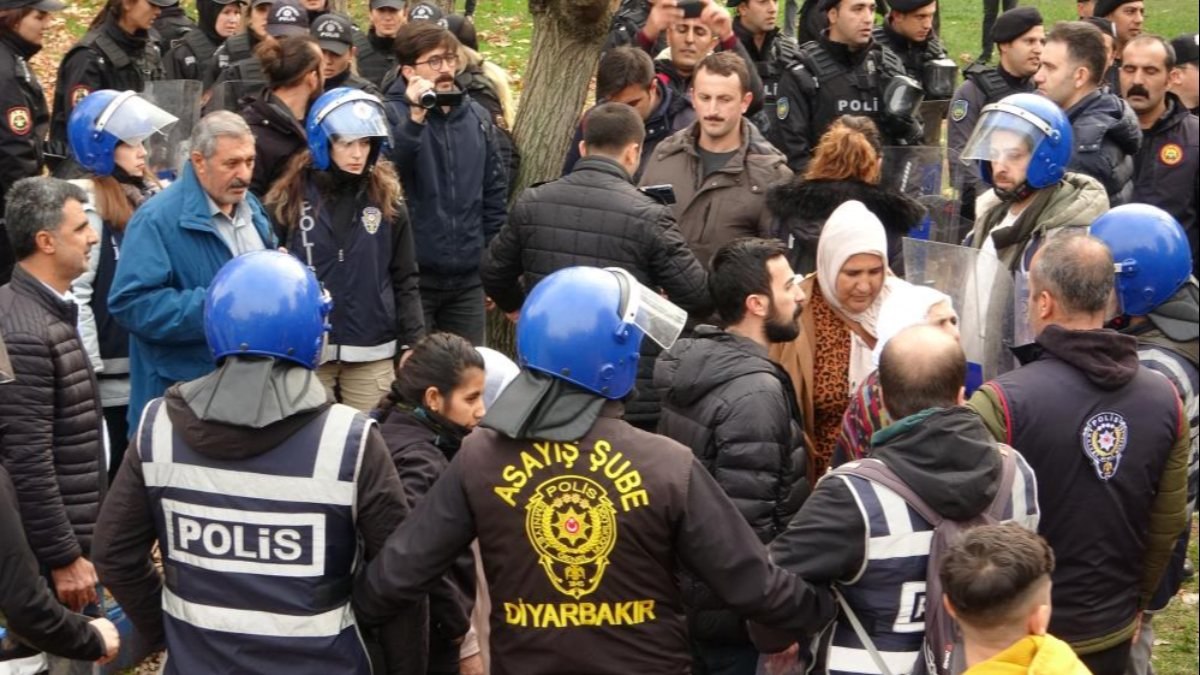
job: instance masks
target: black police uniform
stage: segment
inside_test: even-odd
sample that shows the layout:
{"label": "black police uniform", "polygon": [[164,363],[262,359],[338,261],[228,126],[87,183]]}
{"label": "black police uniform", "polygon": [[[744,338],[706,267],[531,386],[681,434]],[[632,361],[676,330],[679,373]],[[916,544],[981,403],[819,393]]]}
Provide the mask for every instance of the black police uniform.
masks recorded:
{"label": "black police uniform", "polygon": [[397,64],[397,58],[394,51],[394,38],[379,37],[372,28],[366,32],[358,31],[354,32],[354,45],[357,49],[357,63],[359,75],[373,83],[382,90],[384,89],[384,78]]}
{"label": "black police uniform", "polygon": [[[239,99],[253,93],[266,83],[266,76],[253,50],[262,39],[249,30],[230,37],[215,52],[210,66],[204,77],[204,89],[211,92],[211,97],[205,109],[205,114],[215,109],[225,109],[237,111],[239,107]],[[231,91],[223,91],[226,82],[237,82],[242,83]]]}
{"label": "black police uniform", "polygon": [[873,39],[895,53],[903,63],[906,73],[911,77],[921,83],[926,90],[926,100],[935,100],[948,98],[952,92],[948,91],[941,92],[931,91],[926,73],[926,66],[929,62],[948,57],[947,51],[935,34],[931,33],[924,42],[914,42],[894,30],[888,21],[877,27],[873,33]]}
{"label": "black police uniform", "polygon": [[169,79],[187,79],[202,80],[217,49],[224,43],[225,39],[216,30],[216,24],[221,14],[228,5],[235,0],[197,0],[196,4],[200,22],[171,42],[169,50],[164,53],[164,68]]}
{"label": "black police uniform", "polygon": [[197,24],[185,13],[181,2],[169,7],[163,7],[159,17],[153,22],[153,30],[156,35],[155,38],[161,53],[165,54],[170,50],[171,46],[181,39],[188,33],[197,28]]}
{"label": "black police uniform", "polygon": [[882,113],[883,89],[892,78],[905,75],[903,62],[890,50],[874,41],[862,49],[853,52],[847,45],[830,41],[827,30],[818,41],[810,42],[800,48],[799,64],[786,71],[779,84],[776,113],[768,139],[788,156],[788,166],[797,172],[802,171],[823,133],[836,118],[848,114],[869,116],[879,127],[885,145],[918,144],[922,135],[921,125],[914,116],[892,117]]}
{"label": "black police uniform", "polygon": [[56,152],[65,156],[69,153],[66,124],[72,109],[90,93],[102,89],[143,91],[146,82],[164,79],[161,52],[148,31],[132,35],[121,29],[110,15],[102,25],[89,31],[68,52],[59,67],[50,127],[50,140]]}
{"label": "black police uniform", "polygon": [[335,88],[344,87],[360,90],[375,96],[382,96],[379,88],[371,81],[359,75],[354,74],[351,68],[347,68],[344,72],[333,77],[326,78],[324,87],[324,91],[328,92]]}
{"label": "black police uniform", "polygon": [[0,285],[8,282],[15,262],[3,222],[6,194],[15,182],[23,178],[41,174],[44,165],[43,152],[43,140],[49,125],[50,116],[44,92],[35,72],[27,62],[41,47],[25,41],[11,31],[3,29],[0,33],[0,115],[0,154],[4,159],[0,163]]}
{"label": "black police uniform", "polygon": [[799,63],[799,46],[795,39],[782,34],[778,28],[765,33],[761,49],[756,43],[754,34],[745,28],[738,17],[733,23],[734,32],[748,55],[762,82],[762,109],[752,120],[762,133],[766,135],[776,115],[776,104],[779,82],[784,72]]}

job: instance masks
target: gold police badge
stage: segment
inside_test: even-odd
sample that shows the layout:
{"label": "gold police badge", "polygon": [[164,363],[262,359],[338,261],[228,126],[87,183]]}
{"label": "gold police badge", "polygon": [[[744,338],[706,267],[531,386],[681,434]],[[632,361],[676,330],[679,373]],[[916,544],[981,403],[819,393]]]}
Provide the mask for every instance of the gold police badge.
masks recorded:
{"label": "gold police badge", "polygon": [[1092,462],[1097,475],[1101,480],[1108,481],[1117,473],[1122,456],[1127,444],[1129,432],[1128,426],[1123,416],[1115,412],[1103,412],[1093,416],[1087,420],[1081,432],[1081,438],[1084,452]]}
{"label": "gold police badge", "polygon": [[28,107],[22,106],[17,106],[9,109],[7,113],[7,122],[11,132],[15,135],[23,136],[29,134],[32,127],[30,111]]}
{"label": "gold police badge", "polygon": [[593,592],[599,585],[617,538],[615,507],[603,486],[587,478],[571,474],[550,479],[539,485],[526,506],[526,533],[550,581],[559,592],[576,599]]}
{"label": "gold police badge", "polygon": [[379,229],[382,217],[380,209],[373,207],[365,207],[362,213],[362,223],[368,234],[374,235]]}

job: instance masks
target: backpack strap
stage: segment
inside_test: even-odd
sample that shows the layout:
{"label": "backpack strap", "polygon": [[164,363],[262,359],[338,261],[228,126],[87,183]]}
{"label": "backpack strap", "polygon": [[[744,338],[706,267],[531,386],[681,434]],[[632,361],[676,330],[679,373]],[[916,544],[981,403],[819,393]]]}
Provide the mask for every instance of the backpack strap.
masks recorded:
{"label": "backpack strap", "polygon": [[849,463],[835,469],[835,473],[857,476],[888,488],[897,494],[925,520],[935,528],[945,519],[922,499],[882,461],[869,458]]}
{"label": "backpack strap", "polygon": [[834,585],[831,590],[841,609],[863,646],[867,651],[882,675],[893,675],[874,643],[847,601]]}

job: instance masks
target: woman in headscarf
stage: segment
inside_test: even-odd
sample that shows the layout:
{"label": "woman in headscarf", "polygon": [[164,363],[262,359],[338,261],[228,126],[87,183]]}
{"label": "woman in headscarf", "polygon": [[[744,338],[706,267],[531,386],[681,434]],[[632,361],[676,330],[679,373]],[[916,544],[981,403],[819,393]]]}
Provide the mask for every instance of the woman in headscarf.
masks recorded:
{"label": "woman in headscarf", "polygon": [[808,477],[813,484],[828,468],[850,395],[873,369],[872,351],[877,343],[877,323],[881,305],[894,289],[907,284],[890,273],[887,263],[888,242],[883,225],[860,201],[847,201],[834,210],[825,224],[817,245],[816,272],[802,281],[801,288],[809,299],[802,321],[801,334],[795,341],[771,346],[771,356],[791,375],[803,416],[803,423],[810,443]]}
{"label": "woman in headscarf", "polygon": [[883,349],[891,338],[911,326],[926,324],[938,327],[959,339],[958,317],[950,297],[935,289],[924,286],[904,284],[897,287],[880,309],[877,325],[877,341],[872,353],[874,369],[858,387],[850,399],[850,403],[843,416],[832,460],[833,467],[870,455],[871,440],[875,432],[889,425],[891,421],[880,397],[878,366]]}

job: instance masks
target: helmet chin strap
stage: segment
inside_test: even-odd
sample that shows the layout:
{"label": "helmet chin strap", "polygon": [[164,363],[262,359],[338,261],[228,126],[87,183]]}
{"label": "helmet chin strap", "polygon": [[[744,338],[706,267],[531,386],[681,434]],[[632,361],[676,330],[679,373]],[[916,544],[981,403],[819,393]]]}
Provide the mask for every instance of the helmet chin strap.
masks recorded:
{"label": "helmet chin strap", "polygon": [[1024,200],[1034,193],[1035,189],[1029,186],[1027,182],[1023,182],[1018,186],[1011,190],[1004,189],[999,187],[994,187],[995,194],[1005,203],[1016,203]]}

